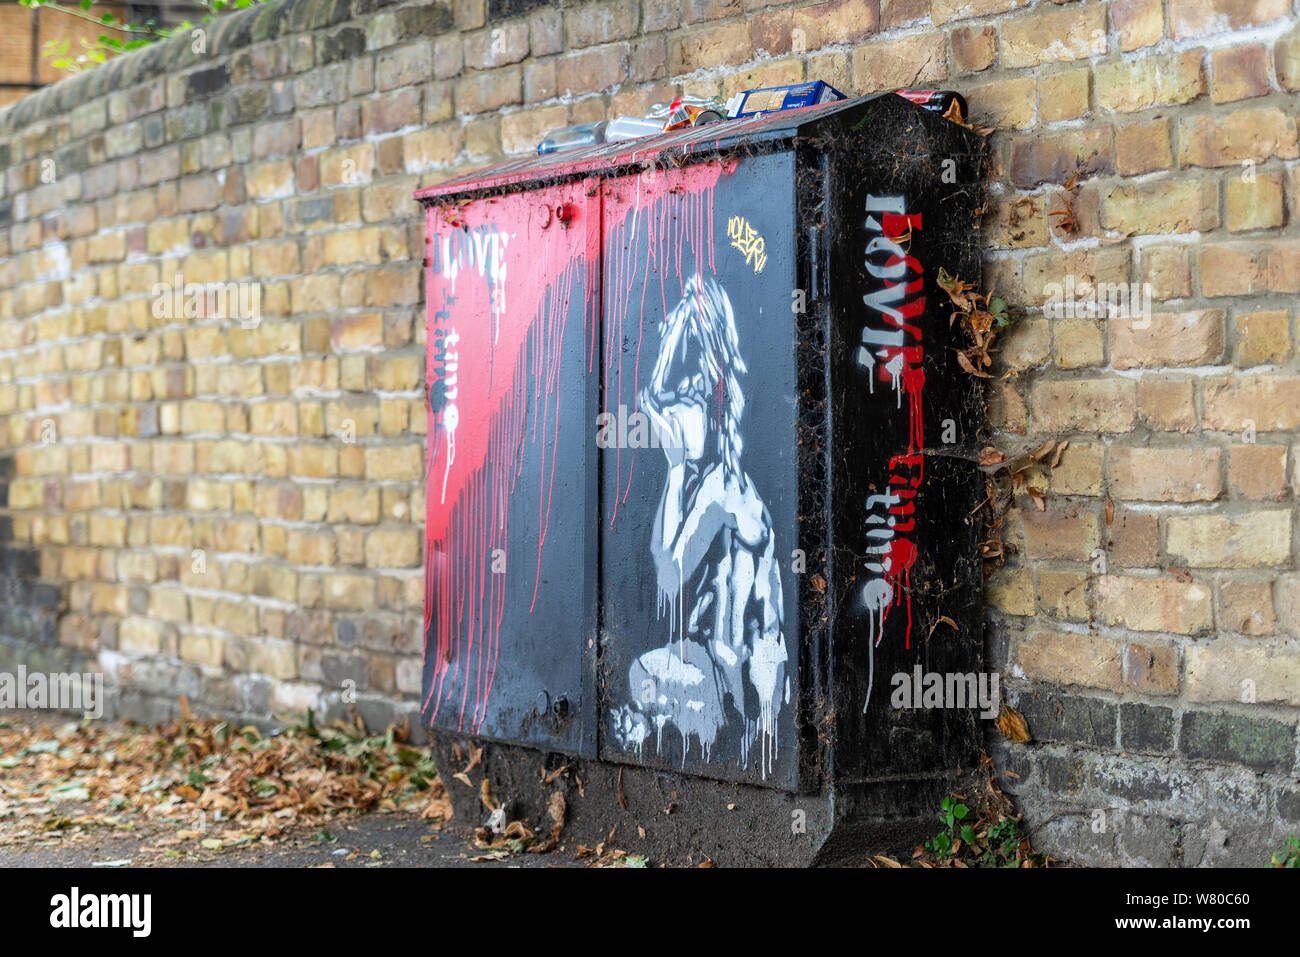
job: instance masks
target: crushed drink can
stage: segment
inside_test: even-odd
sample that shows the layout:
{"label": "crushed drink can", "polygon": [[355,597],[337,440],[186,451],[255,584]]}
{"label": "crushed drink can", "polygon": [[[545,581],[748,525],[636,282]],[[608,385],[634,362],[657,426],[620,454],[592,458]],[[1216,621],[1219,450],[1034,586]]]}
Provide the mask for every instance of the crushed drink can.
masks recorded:
{"label": "crushed drink can", "polygon": [[724,119],[723,115],[717,110],[710,107],[684,102],[683,98],[679,97],[670,104],[668,116],[663,127],[666,132],[718,122]]}
{"label": "crushed drink can", "polygon": [[957,103],[963,120],[967,117],[967,104],[963,97],[955,91],[939,90],[927,90],[901,89],[893,92],[930,111],[943,115],[947,113],[953,103]]}

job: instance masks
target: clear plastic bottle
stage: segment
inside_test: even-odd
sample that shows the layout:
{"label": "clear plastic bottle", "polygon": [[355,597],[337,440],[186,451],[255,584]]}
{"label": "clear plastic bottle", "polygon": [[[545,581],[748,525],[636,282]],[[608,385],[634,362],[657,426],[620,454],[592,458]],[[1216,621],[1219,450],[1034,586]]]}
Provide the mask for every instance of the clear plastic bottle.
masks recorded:
{"label": "clear plastic bottle", "polygon": [[552,131],[540,142],[537,148],[538,156],[574,148],[602,143],[606,141],[606,120],[589,123],[580,124]]}
{"label": "clear plastic bottle", "polygon": [[606,128],[605,137],[607,142],[627,140],[662,133],[664,129],[664,120],[657,118],[622,116],[609,120]]}

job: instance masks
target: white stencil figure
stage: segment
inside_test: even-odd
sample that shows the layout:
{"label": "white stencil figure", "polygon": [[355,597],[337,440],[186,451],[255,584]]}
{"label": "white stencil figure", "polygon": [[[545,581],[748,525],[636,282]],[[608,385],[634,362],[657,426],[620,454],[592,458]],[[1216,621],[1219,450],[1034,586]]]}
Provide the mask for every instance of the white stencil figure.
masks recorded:
{"label": "white stencil figure", "polygon": [[640,393],[639,404],[650,419],[668,463],[667,477],[653,527],[650,549],[656,573],[660,615],[668,624],[668,643],[639,656],[628,671],[631,704],[612,712],[615,735],[624,748],[641,750],[652,733],[658,748],[666,727],[671,724],[681,736],[684,758],[696,738],[707,761],[722,729],[735,721],[741,729],[739,761],[746,767],[755,759],[765,778],[776,756],[778,715],[788,698],[781,581],[770,515],[753,482],[740,465],[743,442],[740,427],[745,401],[739,378],[748,371],[740,353],[731,302],[719,283],[696,274],[687,280],[683,297],[662,322],[660,345],[649,386]]}

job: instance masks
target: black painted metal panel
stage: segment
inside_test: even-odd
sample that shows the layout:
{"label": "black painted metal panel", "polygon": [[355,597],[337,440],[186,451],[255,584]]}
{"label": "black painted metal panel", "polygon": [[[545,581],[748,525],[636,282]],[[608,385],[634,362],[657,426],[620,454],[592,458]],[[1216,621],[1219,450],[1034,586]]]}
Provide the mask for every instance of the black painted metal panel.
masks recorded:
{"label": "black painted metal panel", "polygon": [[836,612],[832,655],[836,779],[877,778],[970,764],[978,754],[979,733],[974,710],[943,707],[895,707],[894,690],[905,675],[910,687],[916,674],[969,675],[978,681],[982,655],[977,508],[984,484],[976,468],[981,399],[978,384],[956,361],[958,341],[948,297],[935,282],[941,269],[972,281],[980,276],[976,224],[982,142],[972,131],[885,99],[870,103],[862,120],[874,133],[865,148],[836,154],[829,171],[826,267],[832,304],[831,395],[833,429],[830,482]]}
{"label": "black painted metal panel", "polygon": [[798,492],[794,343],[795,267],[794,154],[784,152],[609,180],[604,200],[604,410],[610,414],[612,446],[601,449],[601,651],[602,757],[786,787],[796,786],[799,623],[796,580],[805,563],[796,559]]}
{"label": "black painted metal panel", "polygon": [[432,727],[586,754],[595,752],[596,464],[589,423],[593,420],[596,382],[587,372],[592,345],[599,333],[599,195],[576,183],[428,211],[428,364],[429,397],[426,562],[426,639],[423,716]]}
{"label": "black painted metal panel", "polygon": [[[982,664],[977,540],[979,388],[960,367],[939,270],[976,279],[982,138],[896,97],[880,95],[726,129],[712,138],[698,131],[506,165],[491,173],[421,192],[429,216],[430,476],[426,719],[432,727],[633,765],[806,793],[836,790],[857,816],[881,793],[928,795],[938,777],[978,757],[978,719],[970,708],[896,708],[890,698],[898,674],[977,674]],[[451,486],[460,499],[446,498],[447,322],[469,322],[478,342],[458,354],[461,413]],[[513,235],[501,255],[509,276],[493,279],[492,228]],[[490,577],[496,547],[507,555],[499,583]],[[491,644],[472,635],[494,613]],[[492,676],[485,686],[480,658],[489,648]]]}

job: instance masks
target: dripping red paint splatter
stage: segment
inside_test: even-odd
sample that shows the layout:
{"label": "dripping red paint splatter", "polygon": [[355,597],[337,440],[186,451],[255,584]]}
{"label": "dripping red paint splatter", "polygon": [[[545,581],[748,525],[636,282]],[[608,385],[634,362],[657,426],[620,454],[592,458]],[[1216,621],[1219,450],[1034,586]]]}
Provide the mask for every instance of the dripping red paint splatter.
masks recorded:
{"label": "dripping red paint splatter", "polygon": [[[497,563],[527,561],[534,566],[530,611],[537,603],[549,527],[560,429],[558,403],[562,353],[568,337],[585,334],[586,375],[597,374],[595,360],[604,327],[602,411],[636,405],[647,291],[657,271],[664,311],[670,296],[666,285],[674,275],[681,291],[692,272],[713,267],[713,189],[721,170],[712,164],[671,171],[650,171],[601,185],[603,196],[595,199],[594,185],[500,196],[446,213],[435,207],[428,217],[429,384],[425,599],[425,659],[433,665],[422,713],[430,725],[451,709],[457,731],[481,732],[500,657],[507,576],[493,573]],[[509,519],[526,444],[542,467],[535,525],[511,531]],[[630,490],[635,464],[632,450],[617,450],[611,523]],[[573,297],[584,298],[583,330],[572,328],[568,320]],[[635,358],[625,371],[622,344],[625,333],[636,340]],[[594,220],[602,206],[619,219],[604,226]],[[564,229],[575,241],[558,243],[547,231]],[[551,214],[566,205],[571,215],[563,221]],[[635,287],[641,287],[639,302],[631,302]]]}
{"label": "dripping red paint splatter", "polygon": [[[436,208],[428,218],[429,361],[428,450],[425,601],[425,655],[435,663],[423,714],[431,724],[445,707],[456,709],[458,730],[478,731],[484,721],[498,662],[506,577],[492,572],[506,561],[534,563],[533,603],[539,588],[553,494],[559,431],[558,402],[562,351],[573,297],[585,297],[585,332],[594,342],[599,322],[599,300],[592,281],[598,262],[598,248],[579,242],[540,242],[541,230],[562,229],[585,214],[577,205],[568,224],[546,215],[562,204],[534,193],[503,197],[446,215]],[[532,444],[543,465],[533,554],[510,546],[509,506],[522,466],[524,444]]]}
{"label": "dripping red paint splatter", "polygon": [[916,322],[925,312],[924,266],[908,252],[912,235],[922,229],[921,213],[907,214],[905,198],[869,196],[865,203],[868,238],[863,267],[878,284],[863,298],[868,311],[856,359],[868,371],[870,387],[883,383],[895,393],[899,407],[906,396],[908,420],[907,449],[890,457],[885,493],[870,497],[866,520],[868,580],[863,592],[869,610],[874,613],[872,644],[880,643],[890,611],[901,604],[908,608],[904,644],[910,649],[912,615],[910,594],[911,572],[917,560],[915,499],[924,479],[924,442],[923,397],[925,383],[923,330]]}

